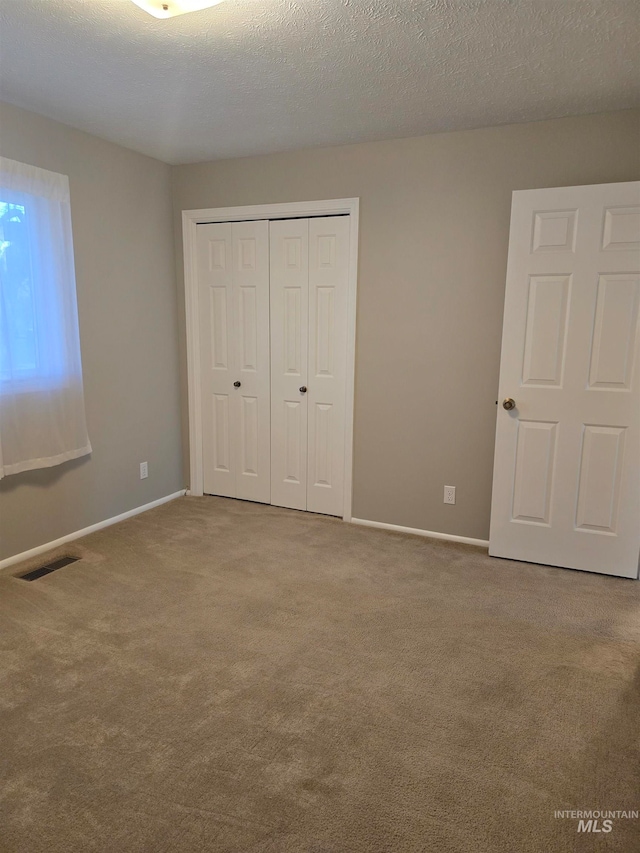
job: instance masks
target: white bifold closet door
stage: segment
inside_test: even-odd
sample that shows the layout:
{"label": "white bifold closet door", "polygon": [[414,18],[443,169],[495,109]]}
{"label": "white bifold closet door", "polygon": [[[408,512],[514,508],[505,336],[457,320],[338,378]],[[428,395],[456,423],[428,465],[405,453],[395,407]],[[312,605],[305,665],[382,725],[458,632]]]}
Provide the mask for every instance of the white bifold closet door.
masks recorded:
{"label": "white bifold closet door", "polygon": [[349,253],[349,217],[340,216],[305,219],[271,221],[270,227],[271,359],[271,504],[339,516],[344,508],[344,485],[347,325],[347,296]]}
{"label": "white bifold closet door", "polygon": [[349,254],[349,217],[334,217],[199,225],[197,238],[204,492],[338,516],[344,513],[344,493],[347,321],[347,297]]}
{"label": "white bifold closet door", "polygon": [[206,493],[270,503],[270,420],[269,289],[269,221],[251,221],[246,222],[199,225],[197,242],[199,294],[204,487]]}

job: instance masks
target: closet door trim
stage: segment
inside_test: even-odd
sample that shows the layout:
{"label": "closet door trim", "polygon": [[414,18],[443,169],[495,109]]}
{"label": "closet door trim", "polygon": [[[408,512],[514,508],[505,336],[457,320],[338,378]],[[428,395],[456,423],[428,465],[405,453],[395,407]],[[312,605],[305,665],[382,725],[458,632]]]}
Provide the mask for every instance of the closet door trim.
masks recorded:
{"label": "closet door trim", "polygon": [[203,496],[203,451],[201,381],[200,372],[200,349],[197,247],[197,228],[199,224],[302,217],[348,215],[350,227],[347,315],[347,340],[344,477],[344,501],[343,520],[352,521],[353,431],[355,364],[356,312],[359,211],[359,197],[305,202],[191,210],[182,211],[188,382],[190,483],[187,494]]}

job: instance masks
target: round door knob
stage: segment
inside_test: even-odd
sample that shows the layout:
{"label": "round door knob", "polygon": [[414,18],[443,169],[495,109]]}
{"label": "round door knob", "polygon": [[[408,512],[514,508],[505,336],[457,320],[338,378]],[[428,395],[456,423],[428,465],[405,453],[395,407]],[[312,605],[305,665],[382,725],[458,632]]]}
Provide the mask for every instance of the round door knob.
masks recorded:
{"label": "round door knob", "polygon": [[516,405],[515,401],[511,398],[508,398],[504,399],[502,404],[504,409],[506,410],[510,410],[515,409]]}
{"label": "round door knob", "polygon": [[305,393],[307,392],[307,387],[303,385],[299,389],[300,392],[304,394]]}
{"label": "round door knob", "polygon": [[241,387],[241,382],[239,381],[235,381],[233,384],[235,388],[237,388]]}

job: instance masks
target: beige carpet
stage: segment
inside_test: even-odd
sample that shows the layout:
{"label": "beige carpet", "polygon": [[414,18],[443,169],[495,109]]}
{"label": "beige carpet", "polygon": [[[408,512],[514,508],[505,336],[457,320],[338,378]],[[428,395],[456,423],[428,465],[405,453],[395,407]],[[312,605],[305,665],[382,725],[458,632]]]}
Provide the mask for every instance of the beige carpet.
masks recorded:
{"label": "beige carpet", "polygon": [[568,851],[640,850],[640,820],[615,820],[611,834],[577,833],[577,820],[553,818],[555,809],[639,809],[639,711],[640,583],[490,559],[482,550],[347,525],[338,520],[218,498],[184,498],[59,549],[84,559],[32,583],[0,576],[0,849],[5,853],[199,853],[205,851],[244,853],[514,853]]}

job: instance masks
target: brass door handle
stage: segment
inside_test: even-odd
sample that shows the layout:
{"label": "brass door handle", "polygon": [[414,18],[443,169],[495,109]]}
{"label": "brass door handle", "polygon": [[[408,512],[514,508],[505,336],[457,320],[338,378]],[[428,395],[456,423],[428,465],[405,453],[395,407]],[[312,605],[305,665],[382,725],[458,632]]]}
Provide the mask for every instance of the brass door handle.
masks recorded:
{"label": "brass door handle", "polygon": [[505,398],[502,404],[504,409],[509,411],[513,409],[517,406],[516,405],[515,401],[511,398]]}

